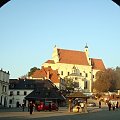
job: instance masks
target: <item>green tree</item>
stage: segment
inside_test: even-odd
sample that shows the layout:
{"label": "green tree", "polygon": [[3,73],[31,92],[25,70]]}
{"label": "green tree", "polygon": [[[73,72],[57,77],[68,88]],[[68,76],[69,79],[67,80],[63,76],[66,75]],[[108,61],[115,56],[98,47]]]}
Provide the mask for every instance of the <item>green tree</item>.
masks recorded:
{"label": "green tree", "polygon": [[40,68],[34,67],[33,68],[32,67],[28,73],[28,77],[30,77],[36,70],[40,70],[38,69]]}
{"label": "green tree", "polygon": [[65,85],[67,90],[74,90],[74,83],[72,78],[65,77],[64,79],[65,81]]}

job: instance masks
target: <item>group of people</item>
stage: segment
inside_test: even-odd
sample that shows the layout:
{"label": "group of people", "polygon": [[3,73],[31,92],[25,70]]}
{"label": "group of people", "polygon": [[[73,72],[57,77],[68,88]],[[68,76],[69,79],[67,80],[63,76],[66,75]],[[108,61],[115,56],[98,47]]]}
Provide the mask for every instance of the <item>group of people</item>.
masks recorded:
{"label": "group of people", "polygon": [[108,104],[109,111],[111,111],[112,108],[113,110],[114,111],[116,111],[114,110],[120,108],[119,107],[119,102],[117,101],[109,101]]}

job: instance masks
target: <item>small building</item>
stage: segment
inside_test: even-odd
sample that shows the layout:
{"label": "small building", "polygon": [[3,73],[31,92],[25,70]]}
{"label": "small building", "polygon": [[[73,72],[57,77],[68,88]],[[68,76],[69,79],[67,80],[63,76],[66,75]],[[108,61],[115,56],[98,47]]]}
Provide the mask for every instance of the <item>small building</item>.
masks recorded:
{"label": "small building", "polygon": [[45,80],[39,81],[41,80],[37,81],[35,82],[37,82],[36,87],[30,94],[25,97],[25,99],[29,101],[29,102],[32,101],[35,103],[37,101],[42,102],[51,101],[59,105],[59,106],[63,106],[65,104],[66,100],[66,99],[61,93],[57,87],[49,80]]}
{"label": "small building", "polygon": [[68,100],[68,110],[69,112],[73,112],[73,108],[77,106],[78,108],[77,112],[79,112],[80,106],[79,107],[78,103],[84,103],[84,112],[87,112],[87,99],[90,97],[86,95],[79,91],[76,92],[74,92],[67,96]]}
{"label": "small building", "polygon": [[55,102],[59,102],[57,103],[61,104],[61,101],[65,100],[65,99],[60,93],[58,89],[50,80],[46,80],[42,79],[43,80],[35,79],[37,80],[27,79],[10,79],[9,92],[9,107],[18,107],[22,104],[24,103],[27,108],[29,100],[30,101],[34,101],[32,102],[38,101],[53,100]]}
{"label": "small building", "polygon": [[9,83],[9,77],[10,75],[8,70],[8,72],[4,71],[1,69],[0,72],[0,107],[8,107],[8,101],[7,103],[8,99],[8,95]]}
{"label": "small building", "polygon": [[22,104],[24,103],[27,104],[27,102],[24,98],[34,90],[35,86],[34,85],[34,81],[30,80],[29,81],[24,79],[10,79],[9,82],[10,83],[9,88],[9,107],[18,107]]}

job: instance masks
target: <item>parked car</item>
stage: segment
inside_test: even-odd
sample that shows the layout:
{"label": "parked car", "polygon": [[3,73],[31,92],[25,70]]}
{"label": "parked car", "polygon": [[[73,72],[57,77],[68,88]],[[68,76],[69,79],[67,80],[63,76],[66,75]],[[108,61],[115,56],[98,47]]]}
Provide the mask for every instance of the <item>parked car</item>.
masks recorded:
{"label": "parked car", "polygon": [[47,102],[43,103],[45,102],[39,102],[41,103],[37,106],[37,110],[40,111],[45,111],[49,110],[50,111],[54,110],[58,111],[58,107],[55,103],[51,102]]}
{"label": "parked car", "polygon": [[96,105],[96,103],[92,102],[88,102],[87,105],[87,107],[95,107]]}

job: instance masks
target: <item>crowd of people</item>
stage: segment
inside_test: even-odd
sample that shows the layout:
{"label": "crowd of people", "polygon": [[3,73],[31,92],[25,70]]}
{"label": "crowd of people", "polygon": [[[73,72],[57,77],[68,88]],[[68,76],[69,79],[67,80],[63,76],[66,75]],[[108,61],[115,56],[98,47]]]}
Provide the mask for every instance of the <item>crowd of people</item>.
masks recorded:
{"label": "crowd of people", "polygon": [[[112,111],[118,110],[119,106],[119,102],[116,100],[110,100],[105,103],[109,106],[108,107],[109,111],[114,110]],[[99,101],[99,108],[101,108],[101,101]]]}
{"label": "crowd of people", "polygon": [[117,101],[109,101],[108,104],[109,111],[111,111],[111,108],[114,112],[116,108],[117,111],[119,107],[119,102]]}

